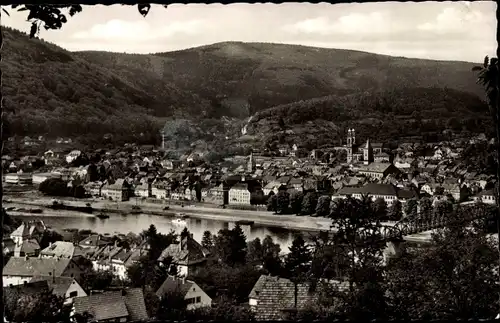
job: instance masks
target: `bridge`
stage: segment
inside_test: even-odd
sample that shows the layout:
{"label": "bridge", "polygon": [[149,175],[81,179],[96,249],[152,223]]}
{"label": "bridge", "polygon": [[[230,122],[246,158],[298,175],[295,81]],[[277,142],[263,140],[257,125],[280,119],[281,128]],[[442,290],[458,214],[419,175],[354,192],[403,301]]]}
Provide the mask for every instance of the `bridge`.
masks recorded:
{"label": "bridge", "polygon": [[486,220],[494,217],[493,209],[489,209],[486,205],[480,207],[476,206],[464,208],[461,212],[437,212],[431,211],[424,213],[423,212],[411,214],[396,222],[392,223],[382,223],[379,234],[374,235],[370,234],[369,230],[360,231],[359,237],[363,246],[370,243],[386,243],[386,248],[384,252],[384,257],[397,257],[401,251],[402,245],[409,236],[424,233],[429,231],[457,225],[466,224],[478,220]]}

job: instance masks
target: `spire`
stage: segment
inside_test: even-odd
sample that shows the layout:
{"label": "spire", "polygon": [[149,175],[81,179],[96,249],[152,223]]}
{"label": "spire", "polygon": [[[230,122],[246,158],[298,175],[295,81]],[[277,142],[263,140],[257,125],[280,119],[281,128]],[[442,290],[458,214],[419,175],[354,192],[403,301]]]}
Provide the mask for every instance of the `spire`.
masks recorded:
{"label": "spire", "polygon": [[368,137],[365,148],[368,149],[371,147],[370,140]]}

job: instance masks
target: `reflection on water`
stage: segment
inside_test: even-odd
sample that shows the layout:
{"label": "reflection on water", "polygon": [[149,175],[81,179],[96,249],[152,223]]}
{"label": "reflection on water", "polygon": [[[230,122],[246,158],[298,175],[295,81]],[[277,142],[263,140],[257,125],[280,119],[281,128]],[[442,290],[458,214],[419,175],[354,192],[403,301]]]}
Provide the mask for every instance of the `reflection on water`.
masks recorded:
{"label": "reflection on water", "polygon": [[[161,216],[143,214],[122,216],[118,215],[112,215],[107,219],[102,219],[76,212],[66,211],[61,212],[55,211],[46,212],[42,215],[33,215],[33,214],[18,216],[24,220],[39,219],[43,220],[47,226],[57,229],[73,228],[84,229],[88,229],[102,234],[107,233],[125,233],[132,232],[137,234],[146,229],[153,223],[156,227],[158,232],[167,233],[172,230],[179,233],[184,229],[184,225],[180,225],[172,223],[172,218]],[[274,241],[280,244],[282,251],[288,251],[295,234],[292,230],[255,225],[251,226],[245,225],[240,226],[249,241],[259,237],[262,241],[268,234],[272,237]],[[188,218],[185,225],[194,236],[197,241],[201,241],[204,232],[208,230],[213,234],[217,234],[219,230],[226,228],[231,230],[235,225],[234,223],[205,219]]]}

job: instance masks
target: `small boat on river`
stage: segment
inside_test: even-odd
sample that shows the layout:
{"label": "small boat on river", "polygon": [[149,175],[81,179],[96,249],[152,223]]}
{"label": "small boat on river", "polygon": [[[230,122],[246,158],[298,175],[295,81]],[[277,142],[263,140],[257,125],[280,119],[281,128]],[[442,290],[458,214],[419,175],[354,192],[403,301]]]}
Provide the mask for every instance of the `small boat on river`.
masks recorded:
{"label": "small boat on river", "polygon": [[186,221],[180,218],[179,218],[172,220],[172,223],[175,225],[184,226],[186,225]]}

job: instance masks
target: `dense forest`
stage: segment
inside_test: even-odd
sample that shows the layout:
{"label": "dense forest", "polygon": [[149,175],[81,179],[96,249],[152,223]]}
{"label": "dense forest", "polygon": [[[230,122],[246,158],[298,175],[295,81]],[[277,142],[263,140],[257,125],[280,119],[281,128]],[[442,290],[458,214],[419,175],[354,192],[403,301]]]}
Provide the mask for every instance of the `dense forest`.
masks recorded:
{"label": "dense forest", "polygon": [[296,102],[289,104],[277,106],[257,113],[251,123],[250,131],[256,134],[273,134],[262,139],[268,143],[277,140],[283,142],[284,138],[279,134],[279,130],[285,130],[287,139],[302,146],[309,146],[315,138],[321,138],[321,142],[326,141],[337,143],[344,137],[347,128],[356,128],[358,134],[362,137],[369,136],[373,139],[385,141],[404,136],[423,136],[424,140],[433,141],[441,137],[444,130],[449,130],[455,133],[468,133],[485,132],[489,134],[493,130],[487,106],[485,102],[475,95],[447,88],[417,88],[391,89],[340,96],[329,96]]}
{"label": "dense forest", "polygon": [[[196,139],[206,138],[208,132],[225,127],[220,117],[244,119],[255,114],[253,132],[271,135],[262,142],[279,140],[279,132],[285,129],[268,126],[283,119],[286,129],[297,131],[297,136],[311,140],[325,134],[324,141],[336,140],[347,124],[358,127],[360,131],[383,137],[401,136],[450,128],[456,131],[484,129],[486,125],[483,117],[484,105],[479,98],[483,93],[471,71],[472,63],[458,62],[445,62],[395,57],[348,50],[325,49],[291,45],[230,42],[220,43],[173,52],[146,55],[103,52],[70,52],[39,39],[30,39],[23,32],[3,27],[3,93],[6,112],[6,130],[9,135],[44,135],[48,137],[67,136],[90,142],[100,141],[105,136],[116,141],[136,141],[158,144],[158,133],[168,120],[180,118],[190,120],[201,127]],[[305,134],[300,128],[308,128]]]}

